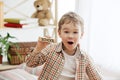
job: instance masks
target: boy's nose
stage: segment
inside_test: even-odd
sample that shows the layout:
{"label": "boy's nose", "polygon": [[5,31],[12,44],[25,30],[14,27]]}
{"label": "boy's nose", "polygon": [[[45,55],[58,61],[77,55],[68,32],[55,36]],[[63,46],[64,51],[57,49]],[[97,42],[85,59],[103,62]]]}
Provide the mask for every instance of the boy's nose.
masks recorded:
{"label": "boy's nose", "polygon": [[72,38],[75,36],[73,34],[69,34],[69,37]]}

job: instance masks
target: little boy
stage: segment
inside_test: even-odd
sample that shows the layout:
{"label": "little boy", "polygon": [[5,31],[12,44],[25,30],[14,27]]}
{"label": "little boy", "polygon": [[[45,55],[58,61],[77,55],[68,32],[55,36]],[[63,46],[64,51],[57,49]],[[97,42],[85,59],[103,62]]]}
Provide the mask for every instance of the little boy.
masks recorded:
{"label": "little boy", "polygon": [[45,64],[41,73],[38,79],[39,80],[86,80],[87,78],[90,80],[102,80],[100,76],[93,65],[89,58],[89,57],[85,52],[81,50],[79,41],[82,37],[84,32],[84,26],[83,19],[77,14],[73,12],[69,12],[65,14],[61,17],[61,18],[58,24],[58,33],[62,41],[59,43],[54,43],[47,46],[39,52],[35,53],[36,52],[31,53],[29,57],[28,56],[26,62],[28,66],[33,67],[41,65],[45,63]]}

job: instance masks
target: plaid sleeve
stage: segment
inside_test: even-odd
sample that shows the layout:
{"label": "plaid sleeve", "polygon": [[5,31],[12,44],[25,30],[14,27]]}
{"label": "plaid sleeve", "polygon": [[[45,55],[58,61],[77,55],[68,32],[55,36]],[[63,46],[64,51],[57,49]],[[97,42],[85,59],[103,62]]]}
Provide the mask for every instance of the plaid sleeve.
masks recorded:
{"label": "plaid sleeve", "polygon": [[41,64],[45,63],[47,56],[47,55],[50,51],[51,49],[51,45],[46,46],[43,50],[42,50],[38,53],[32,52],[27,56],[25,61],[27,65],[27,66],[31,67],[35,67],[39,65],[43,65]]}
{"label": "plaid sleeve", "polygon": [[102,80],[102,79],[99,73],[96,69],[94,65],[93,64],[92,59],[89,58],[91,57],[86,55],[87,62],[86,71],[86,72],[90,80]]}
{"label": "plaid sleeve", "polygon": [[35,67],[39,65],[42,65],[45,61],[45,57],[41,52],[38,54],[32,53],[27,56],[25,61],[27,66],[31,67]]}

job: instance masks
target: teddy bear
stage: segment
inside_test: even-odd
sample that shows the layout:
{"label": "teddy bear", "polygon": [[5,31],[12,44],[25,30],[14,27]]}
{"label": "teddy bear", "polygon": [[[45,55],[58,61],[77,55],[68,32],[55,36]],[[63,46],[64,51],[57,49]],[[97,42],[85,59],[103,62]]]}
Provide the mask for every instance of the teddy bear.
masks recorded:
{"label": "teddy bear", "polygon": [[50,20],[52,19],[52,13],[50,9],[51,5],[51,2],[48,0],[37,0],[34,2],[34,6],[36,10],[36,11],[37,12],[33,13],[32,18],[38,18],[38,24],[41,26],[46,26],[50,24]]}

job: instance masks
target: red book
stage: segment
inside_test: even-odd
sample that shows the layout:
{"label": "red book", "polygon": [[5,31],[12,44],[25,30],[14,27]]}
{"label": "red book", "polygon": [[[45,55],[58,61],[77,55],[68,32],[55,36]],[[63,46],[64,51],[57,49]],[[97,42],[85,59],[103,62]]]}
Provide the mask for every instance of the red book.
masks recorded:
{"label": "red book", "polygon": [[12,23],[5,23],[4,25],[5,27],[16,28],[22,28],[22,27],[24,24]]}

